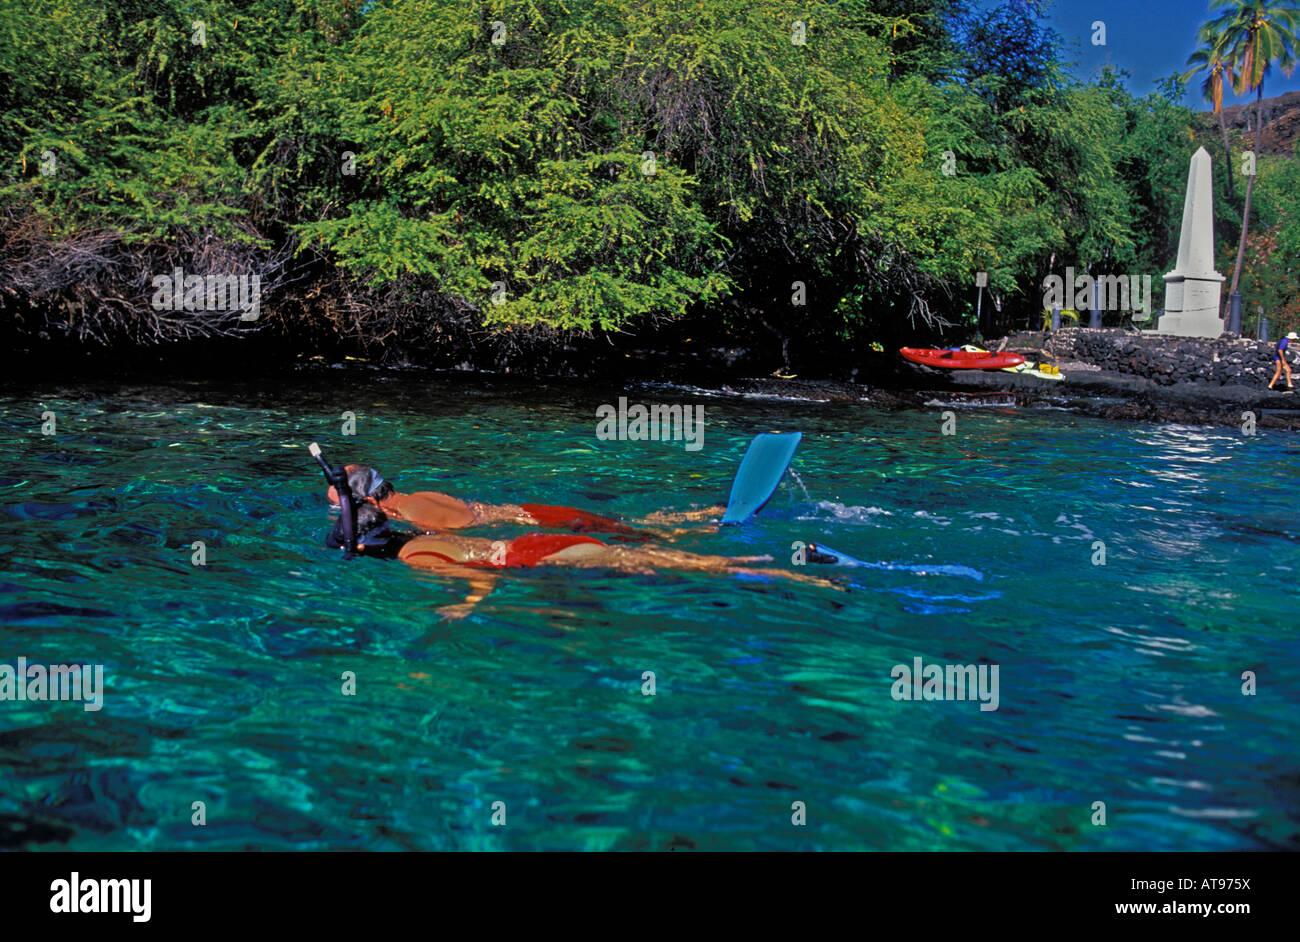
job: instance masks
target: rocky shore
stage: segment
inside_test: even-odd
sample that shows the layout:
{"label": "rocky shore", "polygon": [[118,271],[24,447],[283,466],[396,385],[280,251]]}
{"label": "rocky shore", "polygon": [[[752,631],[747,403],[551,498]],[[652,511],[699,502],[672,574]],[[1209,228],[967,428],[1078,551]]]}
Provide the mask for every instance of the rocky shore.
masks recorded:
{"label": "rocky shore", "polygon": [[[828,403],[866,402],[883,409],[933,409],[937,406],[1039,407],[1060,408],[1101,418],[1159,423],[1242,427],[1253,412],[1256,427],[1300,430],[1300,395],[1266,390],[1273,369],[1273,344],[1228,335],[1212,340],[1157,336],[1118,329],[1066,328],[1056,332],[1022,332],[984,342],[984,347],[1021,353],[1029,362],[1050,362],[1061,368],[1062,382],[1000,371],[941,371],[905,362],[894,349],[844,351],[818,375],[764,375],[772,360],[745,349],[701,344],[683,354],[682,345],[630,350],[618,363],[618,372],[600,368],[603,361],[592,359],[584,373],[555,368],[552,362],[531,371],[496,370],[482,374],[494,381],[545,381],[661,386],[749,398],[773,397]],[[300,359],[291,369],[336,377],[338,368],[429,370],[428,364],[313,357]],[[223,375],[247,378],[265,375],[274,370],[246,357],[223,361]],[[155,376],[191,376],[191,361],[172,359],[159,363]],[[87,371],[92,376],[134,375],[127,373]],[[450,370],[477,371],[467,362]]]}
{"label": "rocky shore", "polygon": [[1066,328],[1046,337],[1041,334],[1022,334],[1008,338],[1008,349],[1046,352],[1050,359],[1094,365],[1102,370],[1141,377],[1163,386],[1190,384],[1209,386],[1244,386],[1265,389],[1273,371],[1273,344],[1229,335],[1213,340],[1155,336],[1114,329]]}
{"label": "rocky shore", "polygon": [[[1005,349],[1024,354],[1027,360],[1055,362],[1065,378],[1061,383],[997,372],[982,372],[946,377],[954,389],[1011,390],[1021,405],[1054,404],[1098,417],[1178,424],[1204,424],[1242,427],[1251,412],[1258,428],[1300,429],[1300,400],[1291,393],[1266,389],[1273,370],[1273,344],[1226,334],[1215,340],[1153,335],[1118,329],[1065,328],[1055,333],[1027,332],[1006,337]],[[996,349],[1001,340],[989,344]]]}
{"label": "rocky shore", "polygon": [[[1056,362],[1065,378],[1054,390],[1041,390],[1046,381],[993,372],[953,378],[954,383],[982,388],[1016,388],[1027,397],[1050,397],[1080,411],[1102,417],[1182,424],[1243,425],[1246,413],[1253,413],[1257,427],[1300,429],[1300,400],[1284,391],[1284,379],[1275,392],[1266,389],[1273,372],[1273,344],[1227,334],[1215,340],[1151,335],[1116,329],[1067,328],[1052,334],[1037,332],[1006,337],[1006,349],[1022,353],[1028,360]],[[1027,386],[1007,387],[1002,376]]]}
{"label": "rocky shore", "polygon": [[[1256,427],[1300,430],[1300,395],[1266,389],[1272,374],[1273,344],[1226,335],[1216,341],[1148,335],[1117,329],[1068,328],[1054,333],[1028,332],[1007,336],[1004,349],[1023,354],[1028,361],[1056,363],[1065,378],[1061,382],[997,371],[944,371],[908,366],[887,376],[864,369],[862,377],[868,384],[765,377],[730,382],[720,391],[742,395],[775,395],[826,401],[866,401],[883,408],[933,408],[935,404],[1065,408],[1101,418],[1176,424],[1242,426],[1252,412]],[[1003,341],[994,339],[985,345],[995,350]]]}

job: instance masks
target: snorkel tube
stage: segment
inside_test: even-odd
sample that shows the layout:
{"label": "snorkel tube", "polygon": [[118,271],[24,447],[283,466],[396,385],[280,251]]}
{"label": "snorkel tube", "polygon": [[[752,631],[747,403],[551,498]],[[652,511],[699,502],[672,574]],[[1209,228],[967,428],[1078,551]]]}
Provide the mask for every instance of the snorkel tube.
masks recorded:
{"label": "snorkel tube", "polygon": [[326,480],[335,490],[338,496],[342,515],[342,526],[344,538],[344,559],[353,557],[356,544],[357,518],[356,508],[346,472],[343,467],[332,467],[324,457],[321,448],[315,441],[309,445],[309,452],[320,464]]}

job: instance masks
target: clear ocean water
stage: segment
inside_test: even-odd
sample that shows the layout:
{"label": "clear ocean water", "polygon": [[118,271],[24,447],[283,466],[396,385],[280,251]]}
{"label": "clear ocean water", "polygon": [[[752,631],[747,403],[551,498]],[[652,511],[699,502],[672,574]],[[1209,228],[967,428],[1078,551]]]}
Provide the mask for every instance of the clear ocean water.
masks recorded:
{"label": "clear ocean water", "polygon": [[[956,435],[940,435],[940,410],[894,413],[848,404],[710,397],[669,387],[601,389],[507,383],[474,376],[354,370],[260,382],[42,385],[0,396],[0,663],[103,664],[106,690],[97,713],[70,702],[0,701],[0,846],[12,849],[1226,850],[1300,848],[1300,653],[1293,595],[1300,564],[1294,496],[1300,439],[1278,432],[1101,422],[1062,411],[958,410]],[[544,568],[510,573],[468,620],[444,623],[435,609],[458,600],[464,588],[390,560],[342,561],[322,544],[331,521],[307,442],[318,439],[333,459],[374,463],[403,490],[437,489],[481,500],[563,503],[624,516],[719,503],[754,432],[799,429],[806,434],[789,476],[765,512],[742,530],[696,524],[676,542],[684,550],[769,555],[788,568],[793,541],[822,541],[877,566],[839,571],[850,592],[695,572],[638,576]],[[705,403],[705,448],[689,453],[680,442],[598,442],[594,410],[622,395],[641,403]],[[893,666],[928,663],[998,665],[1000,702],[894,700]],[[193,541],[207,543],[207,566],[191,565]],[[44,411],[56,413],[57,435],[40,434]],[[343,412],[356,413],[356,436],[342,436]],[[655,672],[656,695],[642,694],[644,671]],[[341,693],[344,672],[356,674],[355,696]],[[506,826],[492,824],[494,803],[504,802]],[[204,802],[206,825],[193,824],[194,802]]]}

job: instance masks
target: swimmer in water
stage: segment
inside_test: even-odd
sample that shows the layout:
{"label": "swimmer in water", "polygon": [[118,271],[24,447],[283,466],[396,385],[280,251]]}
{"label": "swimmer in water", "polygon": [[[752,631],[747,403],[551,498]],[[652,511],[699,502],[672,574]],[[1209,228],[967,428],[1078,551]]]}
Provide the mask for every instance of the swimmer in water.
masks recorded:
{"label": "swimmer in water", "polygon": [[[823,578],[781,569],[751,569],[747,565],[772,561],[770,556],[729,557],[705,555],[648,546],[608,545],[584,534],[528,534],[504,541],[446,533],[418,535],[398,532],[390,527],[387,515],[375,503],[362,503],[357,507],[355,526],[356,552],[360,555],[399,559],[413,567],[468,581],[472,589],[462,602],[438,609],[446,619],[464,618],[491,592],[498,578],[493,570],[541,566],[612,569],[629,574],[652,574],[664,569],[741,574],[764,577],[777,577],[844,591],[843,587]],[[331,548],[341,548],[344,541],[343,520],[338,521],[326,541]]]}
{"label": "swimmer in water", "polygon": [[[390,519],[408,522],[424,531],[437,531],[500,523],[568,529],[573,532],[610,534],[630,543],[673,534],[641,531],[617,519],[567,507],[531,503],[498,505],[478,502],[466,502],[445,493],[424,491],[407,494],[400,493],[375,468],[353,464],[344,466],[354,497],[358,504],[368,502],[382,510]],[[656,513],[646,520],[646,524],[660,524],[720,517],[724,510],[721,506],[678,514]],[[338,505],[338,494],[331,484],[326,492],[330,503]]]}

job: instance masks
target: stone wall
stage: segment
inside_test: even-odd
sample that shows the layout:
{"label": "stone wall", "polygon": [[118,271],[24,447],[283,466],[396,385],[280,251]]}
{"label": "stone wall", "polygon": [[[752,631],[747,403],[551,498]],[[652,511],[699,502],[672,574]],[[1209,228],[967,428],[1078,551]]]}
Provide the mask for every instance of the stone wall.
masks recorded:
{"label": "stone wall", "polygon": [[1048,349],[1062,360],[1076,360],[1097,365],[1102,369],[1144,377],[1163,385],[1186,383],[1220,386],[1240,385],[1265,387],[1272,375],[1274,343],[1225,336],[1215,340],[1162,336],[1144,336],[1116,329],[1063,328],[1050,338]]}

